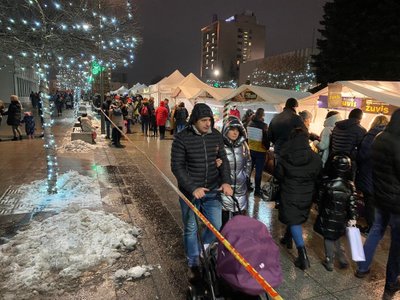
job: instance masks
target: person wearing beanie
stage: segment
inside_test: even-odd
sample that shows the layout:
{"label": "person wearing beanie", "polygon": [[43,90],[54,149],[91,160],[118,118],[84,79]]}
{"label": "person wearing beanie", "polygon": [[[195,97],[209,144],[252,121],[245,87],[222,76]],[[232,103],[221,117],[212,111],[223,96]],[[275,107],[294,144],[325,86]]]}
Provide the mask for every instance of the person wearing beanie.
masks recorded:
{"label": "person wearing beanie", "polygon": [[[356,168],[356,161],[358,149],[364,137],[367,132],[365,128],[360,125],[361,120],[363,116],[363,113],[361,109],[355,108],[350,113],[348,119],[342,121],[336,122],[335,126],[332,132],[331,141],[331,155],[341,154],[349,156],[351,160],[352,164],[352,179],[355,180]],[[329,165],[329,158],[328,163]]]}
{"label": "person wearing beanie", "polygon": [[[203,103],[198,103],[194,107],[190,116],[188,124],[183,130],[176,135],[172,145],[171,154],[171,169],[178,182],[178,187],[188,200],[189,200],[198,208],[202,207],[202,212],[218,231],[221,227],[222,217],[221,197],[220,192],[228,196],[232,196],[233,192],[231,186],[230,168],[225,150],[223,138],[220,132],[213,128],[214,124],[213,114],[211,108],[207,105]],[[197,230],[194,214],[184,201],[183,199],[179,198],[184,226],[184,240],[185,252],[188,260],[189,272],[189,281],[196,284],[201,278],[199,264],[199,248],[197,236]],[[204,231],[203,240],[205,244],[211,244],[216,237],[208,229]],[[222,163],[218,168],[217,164],[217,159],[221,159]]]}

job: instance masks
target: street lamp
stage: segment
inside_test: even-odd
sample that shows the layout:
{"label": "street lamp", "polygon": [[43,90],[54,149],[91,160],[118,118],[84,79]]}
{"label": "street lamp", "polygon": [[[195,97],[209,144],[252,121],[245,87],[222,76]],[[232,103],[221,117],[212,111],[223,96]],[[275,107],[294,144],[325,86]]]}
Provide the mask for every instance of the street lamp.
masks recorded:
{"label": "street lamp", "polygon": [[220,70],[216,69],[215,68],[214,72],[215,77],[219,78],[218,77],[220,74]]}

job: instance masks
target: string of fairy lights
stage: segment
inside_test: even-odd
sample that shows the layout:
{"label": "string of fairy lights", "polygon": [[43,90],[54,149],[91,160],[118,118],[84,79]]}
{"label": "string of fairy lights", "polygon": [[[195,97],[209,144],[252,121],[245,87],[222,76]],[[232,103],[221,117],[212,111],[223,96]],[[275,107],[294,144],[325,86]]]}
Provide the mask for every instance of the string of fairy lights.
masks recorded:
{"label": "string of fairy lights", "polygon": [[39,0],[1,0],[0,5],[0,52],[11,62],[18,62],[19,68],[33,68],[39,78],[42,101],[42,110],[44,137],[44,145],[47,157],[48,193],[57,193],[57,166],[56,145],[52,129],[54,122],[52,118],[53,104],[48,93],[49,89],[47,84],[50,71],[59,70],[58,78],[63,89],[73,90],[77,93],[88,88],[91,64],[95,62],[105,69],[113,69],[119,66],[127,66],[135,60],[134,52],[141,39],[136,31],[136,23],[134,19],[134,9],[130,0],[124,1],[112,1],[108,0],[88,1],[73,0],[67,1]]}
{"label": "string of fairy lights", "polygon": [[248,76],[248,80],[249,80],[251,84],[259,86],[265,86],[275,88],[287,89],[294,90],[303,91],[307,91],[312,88],[316,86],[316,77],[309,64],[307,64],[305,70],[301,71],[291,71],[275,73],[265,71],[265,70],[256,69],[252,74]]}

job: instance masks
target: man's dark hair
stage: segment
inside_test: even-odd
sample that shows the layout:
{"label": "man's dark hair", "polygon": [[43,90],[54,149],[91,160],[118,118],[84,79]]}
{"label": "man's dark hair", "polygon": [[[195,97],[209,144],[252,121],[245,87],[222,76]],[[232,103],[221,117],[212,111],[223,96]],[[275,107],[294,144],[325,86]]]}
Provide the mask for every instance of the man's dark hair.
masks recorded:
{"label": "man's dark hair", "polygon": [[298,107],[298,101],[294,98],[291,98],[287,99],[287,100],[285,104],[285,108],[293,108]]}
{"label": "man's dark hair", "polygon": [[257,120],[262,120],[260,119],[264,118],[264,110],[263,108],[259,108],[256,110],[255,117]]}
{"label": "man's dark hair", "polygon": [[361,109],[357,108],[356,108],[352,110],[349,115],[349,120],[350,118],[354,118],[360,120],[361,120],[363,115],[363,111]]}

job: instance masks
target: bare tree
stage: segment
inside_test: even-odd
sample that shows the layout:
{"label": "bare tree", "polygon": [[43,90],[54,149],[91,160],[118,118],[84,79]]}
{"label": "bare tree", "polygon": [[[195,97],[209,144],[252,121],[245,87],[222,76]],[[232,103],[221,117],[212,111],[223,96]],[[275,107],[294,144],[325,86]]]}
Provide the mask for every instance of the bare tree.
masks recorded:
{"label": "bare tree", "polygon": [[56,146],[52,130],[51,107],[49,99],[47,86],[49,69],[53,67],[64,66],[72,72],[76,72],[89,67],[92,61],[96,60],[103,66],[107,68],[114,68],[121,65],[126,66],[133,61],[135,49],[139,43],[138,28],[134,18],[135,13],[134,8],[130,1],[110,0],[89,1],[79,0],[57,1],[21,0],[1,0],[0,5],[0,51],[8,56],[12,60],[16,60],[22,65],[33,68],[39,73],[40,81],[40,90],[43,94],[44,136],[48,169],[48,193],[57,193],[57,159]]}

